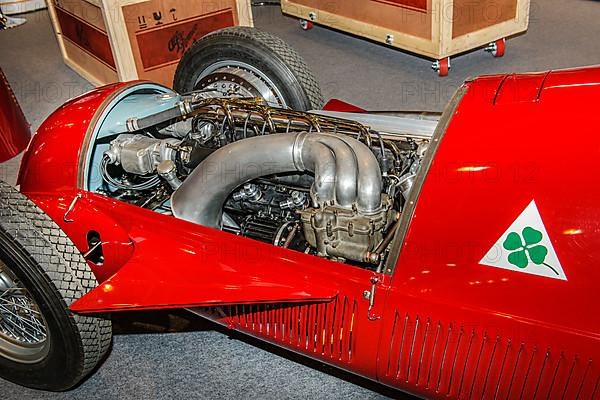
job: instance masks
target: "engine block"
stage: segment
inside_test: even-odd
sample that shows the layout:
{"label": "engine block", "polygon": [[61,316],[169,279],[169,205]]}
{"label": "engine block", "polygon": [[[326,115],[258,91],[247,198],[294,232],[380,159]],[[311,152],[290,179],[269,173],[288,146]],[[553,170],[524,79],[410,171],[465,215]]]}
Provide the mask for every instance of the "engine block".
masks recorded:
{"label": "engine block", "polygon": [[103,177],[106,182],[105,191],[116,197],[196,223],[338,261],[365,264],[372,268],[382,261],[400,211],[409,192],[422,154],[419,150],[425,144],[411,139],[390,139],[360,123],[343,119],[268,107],[258,101],[244,100],[207,99],[193,103],[180,121],[171,110],[138,121],[132,130],[113,139],[103,157]]}

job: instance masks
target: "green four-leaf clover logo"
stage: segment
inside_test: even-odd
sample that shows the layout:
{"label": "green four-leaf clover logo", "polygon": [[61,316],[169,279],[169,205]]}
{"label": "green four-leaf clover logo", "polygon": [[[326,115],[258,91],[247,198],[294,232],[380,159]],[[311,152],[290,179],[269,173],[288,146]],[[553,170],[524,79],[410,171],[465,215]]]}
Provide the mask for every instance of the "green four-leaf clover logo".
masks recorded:
{"label": "green four-leaf clover logo", "polygon": [[540,244],[543,238],[543,234],[539,231],[531,227],[527,226],[522,230],[521,235],[516,232],[510,232],[507,236],[503,243],[503,247],[510,252],[508,256],[508,261],[513,265],[522,269],[527,268],[530,262],[539,265],[543,265],[551,269],[556,275],[560,275],[553,267],[544,262],[548,253],[546,246]]}

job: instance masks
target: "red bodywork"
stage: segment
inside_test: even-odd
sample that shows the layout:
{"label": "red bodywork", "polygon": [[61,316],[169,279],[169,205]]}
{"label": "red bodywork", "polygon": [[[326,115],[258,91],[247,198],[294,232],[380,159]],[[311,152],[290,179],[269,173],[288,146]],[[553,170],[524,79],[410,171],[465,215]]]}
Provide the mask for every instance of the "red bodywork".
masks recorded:
{"label": "red bodywork", "polygon": [[[404,211],[401,233],[396,238],[388,267],[380,277],[370,271],[268,245],[152,212],[82,190],[82,152],[99,115],[116,94],[133,84],[116,84],[90,92],[62,106],[40,127],[25,155],[19,178],[21,189],[59,224],[82,252],[88,251],[88,233],[95,230],[102,238],[105,259],[101,265],[89,262],[101,285],[72,305],[72,310],[83,313],[137,309],[200,307],[197,311],[219,323],[395,387],[429,398],[598,398],[600,394],[600,317],[596,292],[600,276],[600,193],[595,186],[600,154],[600,113],[596,112],[600,91],[600,67],[535,74],[490,76],[466,82],[441,119],[410,208]],[[481,265],[481,258],[533,199],[536,203],[568,280],[559,280]],[[371,286],[376,277],[374,309],[363,295]]]}
{"label": "red bodywork", "polygon": [[29,142],[31,136],[29,126],[9,84],[0,68],[0,162],[3,162],[15,156],[24,150]]}

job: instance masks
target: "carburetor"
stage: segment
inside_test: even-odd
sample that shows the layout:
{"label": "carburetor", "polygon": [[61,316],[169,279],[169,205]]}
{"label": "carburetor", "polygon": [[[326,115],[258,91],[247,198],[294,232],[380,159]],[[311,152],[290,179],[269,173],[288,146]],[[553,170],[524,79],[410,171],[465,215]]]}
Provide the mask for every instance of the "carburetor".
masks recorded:
{"label": "carburetor", "polygon": [[385,193],[382,197],[381,207],[371,214],[360,213],[355,209],[344,208],[336,205],[325,205],[319,208],[307,208],[300,212],[304,235],[308,243],[315,248],[320,256],[352,260],[362,262],[369,262],[369,254],[383,239],[383,233],[395,219],[397,213],[392,209],[393,202]]}

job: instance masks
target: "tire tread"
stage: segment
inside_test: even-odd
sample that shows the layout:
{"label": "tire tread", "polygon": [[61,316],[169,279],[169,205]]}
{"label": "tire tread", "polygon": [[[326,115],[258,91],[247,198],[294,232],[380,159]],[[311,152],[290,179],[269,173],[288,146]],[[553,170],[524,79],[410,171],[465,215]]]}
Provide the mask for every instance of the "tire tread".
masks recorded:
{"label": "tire tread", "polygon": [[108,351],[112,337],[112,325],[109,319],[79,315],[68,312],[68,308],[72,303],[97,286],[97,281],[82,255],[71,241],[55,222],[30,200],[11,186],[0,181],[0,228],[18,241],[34,263],[40,267],[40,271],[48,284],[56,289],[62,298],[70,319],[77,330],[81,339],[83,359],[77,379],[85,377],[98,363]]}
{"label": "tire tread", "polygon": [[[314,75],[304,60],[297,51],[290,46],[282,39],[272,34],[252,27],[236,26],[217,30],[206,35],[200,40],[195,42],[184,54],[178,66],[175,76],[175,82],[179,82],[179,77],[183,74],[182,67],[188,64],[190,57],[195,57],[197,52],[192,48],[202,45],[201,41],[207,39],[217,37],[228,37],[253,41],[259,43],[264,47],[274,52],[287,65],[298,80],[314,109],[320,109],[324,103],[324,99],[316,79]],[[181,88],[176,87],[175,90],[181,90]]]}

